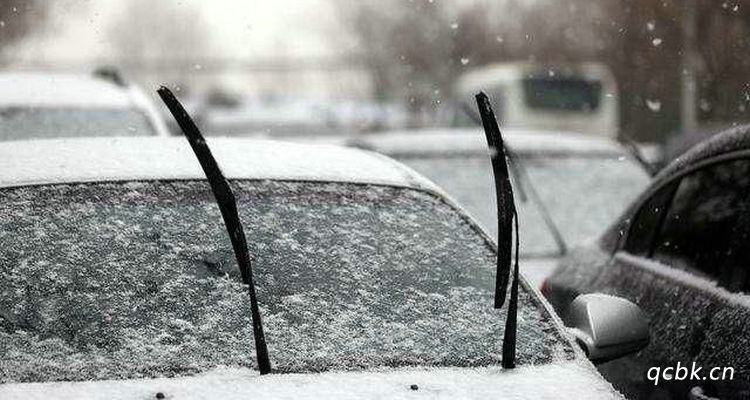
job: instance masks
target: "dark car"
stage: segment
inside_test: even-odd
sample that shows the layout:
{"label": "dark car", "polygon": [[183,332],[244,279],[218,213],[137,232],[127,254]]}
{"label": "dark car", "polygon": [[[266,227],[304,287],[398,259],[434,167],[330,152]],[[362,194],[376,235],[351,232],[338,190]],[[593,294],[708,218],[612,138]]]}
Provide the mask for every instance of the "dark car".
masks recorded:
{"label": "dark car", "polygon": [[[624,297],[639,305],[648,315],[651,325],[651,343],[639,353],[598,366],[600,371],[625,394],[637,398],[709,398],[748,398],[750,391],[750,237],[750,125],[732,129],[698,145],[675,160],[655,177],[651,184],[597,242],[574,251],[564,259],[541,289],[564,320],[569,319],[569,303],[579,294],[600,292]],[[691,372],[677,374],[678,362]],[[658,385],[652,377],[671,367],[665,377],[660,373]]]}

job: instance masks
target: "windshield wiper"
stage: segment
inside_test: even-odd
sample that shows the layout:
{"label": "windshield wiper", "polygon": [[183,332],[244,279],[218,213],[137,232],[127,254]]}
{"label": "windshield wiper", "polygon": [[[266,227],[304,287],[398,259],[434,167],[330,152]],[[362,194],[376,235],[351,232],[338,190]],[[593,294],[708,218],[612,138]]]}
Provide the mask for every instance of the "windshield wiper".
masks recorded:
{"label": "windshield wiper", "polygon": [[653,164],[654,163],[649,162],[641,150],[635,142],[629,137],[623,134],[619,141],[620,143],[626,150],[644,170],[648,173],[650,177],[654,177],[659,171],[659,167]]}
{"label": "windshield wiper", "polygon": [[515,263],[513,271],[513,277],[504,334],[502,353],[502,367],[508,369],[515,368],[515,358],[517,326],[519,265],[519,249],[518,216],[513,197],[513,189],[511,185],[505,149],[499,127],[487,95],[481,92],[475,96],[490,151],[497,202],[497,212],[498,228],[496,276],[494,307],[498,309],[502,307],[505,301],[510,272],[513,241],[515,236]]}
{"label": "windshield wiper", "polygon": [[[517,185],[517,189],[521,202],[525,204],[529,196],[536,206],[542,217],[544,223],[550,232],[556,244],[560,256],[567,254],[568,248],[560,229],[559,229],[541,197],[536,190],[531,180],[520,156],[508,145],[504,143],[504,149],[509,161],[508,167]],[[481,117],[476,115],[474,111],[467,106],[463,106],[463,112],[478,125],[483,125]]]}
{"label": "windshield wiper", "polygon": [[244,284],[248,287],[250,298],[253,329],[257,360],[259,369],[261,375],[269,373],[271,369],[254,283],[250,258],[245,235],[238,214],[236,200],[228,183],[212,154],[204,138],[191,118],[179,101],[169,89],[162,86],[157,92],[170,111],[186,137],[198,160],[210,185],[215,198],[220,210],[230,238]]}

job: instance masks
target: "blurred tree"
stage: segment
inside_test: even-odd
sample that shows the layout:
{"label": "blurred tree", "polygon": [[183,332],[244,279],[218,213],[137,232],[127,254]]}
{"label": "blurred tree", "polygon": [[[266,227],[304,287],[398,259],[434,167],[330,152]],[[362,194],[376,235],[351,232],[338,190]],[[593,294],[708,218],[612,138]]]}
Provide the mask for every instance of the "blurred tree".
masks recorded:
{"label": "blurred tree", "polygon": [[[680,130],[681,90],[683,67],[683,0],[604,0],[597,2],[586,0],[520,0],[447,2],[442,0],[363,0],[359,1],[333,0],[338,2],[344,19],[359,42],[359,51],[371,73],[378,98],[409,99],[413,111],[429,110],[438,100],[451,101],[451,83],[465,70],[493,62],[525,60],[548,64],[600,61],[608,65],[615,75],[619,86],[622,134],[638,140],[661,141]],[[750,120],[750,15],[750,0],[695,0],[697,64],[697,108],[699,120],[705,125]]]}
{"label": "blurred tree", "polygon": [[2,0],[0,3],[0,62],[2,62],[2,55],[10,45],[20,40],[44,25],[47,15],[47,8],[44,0]]}

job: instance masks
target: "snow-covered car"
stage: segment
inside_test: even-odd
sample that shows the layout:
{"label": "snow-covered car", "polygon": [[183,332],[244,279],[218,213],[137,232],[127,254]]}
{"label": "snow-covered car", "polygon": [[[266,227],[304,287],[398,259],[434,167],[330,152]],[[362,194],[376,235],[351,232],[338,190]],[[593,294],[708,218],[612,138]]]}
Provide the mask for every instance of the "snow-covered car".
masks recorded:
{"label": "snow-covered car", "polygon": [[[552,270],[560,256],[566,253],[568,247],[599,235],[604,224],[614,219],[649,182],[649,176],[641,165],[619,144],[611,139],[567,132],[553,132],[503,129],[503,136],[511,157],[511,177],[517,190],[521,235],[521,255],[527,260],[521,265],[527,276],[537,287]],[[487,146],[481,128],[392,132],[360,136],[349,144],[373,150],[397,159],[430,179],[446,191],[493,235],[497,235],[497,223],[494,217],[495,201],[491,169],[488,163]]]}
{"label": "snow-covered car", "polygon": [[[257,371],[247,289],[238,276],[219,210],[204,176],[187,143],[178,138],[81,138],[0,142],[0,396],[3,400],[43,398],[170,399],[237,398],[490,398],[622,398],[596,370],[537,291],[521,278],[515,370],[500,368],[505,309],[493,309],[496,245],[474,221],[427,179],[389,158],[356,149],[241,139],[218,138],[207,141],[233,189],[247,236],[273,374],[261,375]],[[592,321],[634,323],[631,317],[586,306],[579,330],[598,341],[601,333]]]}
{"label": "snow-covered car", "polygon": [[[652,339],[648,347],[634,355],[602,365],[600,371],[627,395],[637,398],[688,398],[688,393],[702,392],[708,398],[747,398],[750,394],[750,328],[750,276],[748,272],[750,225],[750,126],[743,126],[723,133],[694,147],[667,166],[596,242],[576,250],[561,262],[542,290],[564,320],[568,317],[570,300],[583,293],[602,292],[624,297],[641,306],[651,320]],[[674,367],[678,361],[689,368],[694,364],[703,372],[682,379],[664,380],[657,386],[646,376],[650,368]],[[722,379],[715,380],[710,374],[715,367],[721,367]],[[731,379],[724,368],[733,368]]]}
{"label": "snow-covered car", "polygon": [[137,87],[122,80],[117,74],[112,72],[92,75],[48,73],[9,72],[0,74],[0,141],[63,137],[116,136],[168,136],[167,127],[150,99]]}

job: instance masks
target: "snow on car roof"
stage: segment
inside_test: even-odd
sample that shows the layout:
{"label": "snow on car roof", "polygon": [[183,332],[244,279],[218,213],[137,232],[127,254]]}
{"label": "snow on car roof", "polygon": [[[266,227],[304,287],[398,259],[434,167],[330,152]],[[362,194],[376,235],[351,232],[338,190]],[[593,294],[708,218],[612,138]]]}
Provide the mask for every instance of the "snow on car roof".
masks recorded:
{"label": "snow on car roof", "polygon": [[[111,181],[205,179],[198,161],[184,138],[131,137],[106,138],[102,137],[0,142],[0,187],[63,183]],[[366,183],[408,187],[440,191],[430,181],[397,162],[373,153],[330,145],[318,145],[278,142],[263,140],[224,138],[210,138],[208,141],[214,155],[227,178],[232,179],[264,179]]]}
{"label": "snow on car roof", "polygon": [[224,368],[191,377],[108,381],[31,383],[0,385],[0,395],[3,399],[96,398],[118,399],[155,398],[156,393],[163,393],[166,398],[187,399],[219,398],[227,400],[252,398],[273,399],[304,397],[310,399],[395,399],[418,398],[445,399],[483,399],[494,397],[521,399],[555,399],[564,398],[623,399],[621,395],[597,373],[593,366],[582,360],[522,367],[511,370],[496,368],[407,368],[357,372],[332,372],[313,374],[283,374],[260,377],[254,370]]}
{"label": "snow on car roof", "polygon": [[750,150],[750,124],[733,128],[718,134],[709,139],[697,144],[678,157],[665,167],[656,177],[652,186],[657,186],[664,180],[669,179],[674,175],[691,166],[701,161],[727,153],[745,150]]}
{"label": "snow on car roof", "polygon": [[[353,140],[356,145],[390,155],[423,155],[453,153],[482,153],[487,152],[487,145],[484,133],[481,128],[464,128],[462,129],[431,129],[407,131],[397,131],[380,134],[371,134],[362,136]],[[530,130],[502,130],[503,136],[507,145],[519,154],[595,154],[618,155],[624,154],[620,146],[614,140],[567,132],[534,131]]]}
{"label": "snow on car roof", "polygon": [[91,107],[120,108],[129,107],[133,102],[127,89],[120,87],[109,81],[85,75],[67,74],[53,74],[41,73],[0,73],[0,106],[48,106]]}

